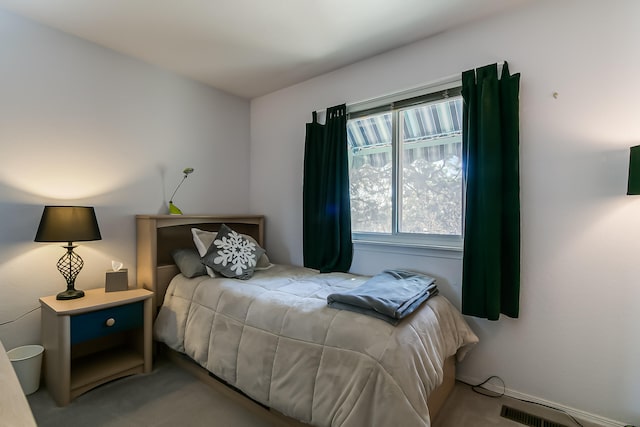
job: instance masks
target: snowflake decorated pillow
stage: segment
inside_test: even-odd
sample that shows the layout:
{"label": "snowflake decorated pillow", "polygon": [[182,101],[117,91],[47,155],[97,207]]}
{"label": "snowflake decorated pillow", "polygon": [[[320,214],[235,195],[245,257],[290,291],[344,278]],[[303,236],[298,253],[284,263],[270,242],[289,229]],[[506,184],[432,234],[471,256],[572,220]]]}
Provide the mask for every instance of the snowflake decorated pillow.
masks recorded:
{"label": "snowflake decorated pillow", "polygon": [[208,249],[206,254],[202,258],[202,263],[225,277],[234,278],[245,280],[251,278],[257,265],[257,260],[265,253],[264,249],[257,245],[243,235],[234,231],[224,224],[222,224],[214,240]]}

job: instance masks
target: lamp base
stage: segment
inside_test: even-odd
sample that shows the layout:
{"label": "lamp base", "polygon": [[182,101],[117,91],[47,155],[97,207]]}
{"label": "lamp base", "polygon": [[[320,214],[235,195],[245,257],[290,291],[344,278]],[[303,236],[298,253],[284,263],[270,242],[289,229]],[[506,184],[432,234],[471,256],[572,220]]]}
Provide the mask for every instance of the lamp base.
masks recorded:
{"label": "lamp base", "polygon": [[58,294],[57,293],[56,299],[59,300],[66,300],[75,299],[79,298],[84,297],[85,293],[81,290],[77,290],[72,288],[73,289],[68,289]]}
{"label": "lamp base", "polygon": [[169,204],[169,214],[172,215],[181,215],[183,214],[181,210],[176,206],[174,205],[172,201],[170,201]]}

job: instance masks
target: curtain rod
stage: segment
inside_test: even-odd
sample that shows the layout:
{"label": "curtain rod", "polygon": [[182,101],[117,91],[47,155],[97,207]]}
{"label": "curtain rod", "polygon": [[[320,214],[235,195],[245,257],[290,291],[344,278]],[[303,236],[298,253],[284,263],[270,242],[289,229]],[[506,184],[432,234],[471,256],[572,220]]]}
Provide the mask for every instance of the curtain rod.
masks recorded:
{"label": "curtain rod", "polygon": [[[462,74],[457,74],[445,77],[429,83],[398,91],[379,96],[373,97],[368,99],[351,102],[346,103],[347,110],[352,110],[366,104],[384,103],[387,99],[400,97],[401,98],[406,95],[410,97],[417,92],[421,91],[434,89],[436,92],[438,87],[443,85],[452,84],[460,80]],[[314,110],[315,113],[324,113],[328,107]]]}
{"label": "curtain rod", "polygon": [[[383,102],[387,99],[401,97],[404,95],[410,95],[420,91],[433,89],[434,91],[441,90],[437,87],[455,83],[461,80],[462,71],[459,73],[450,75],[433,81],[429,83],[387,94],[363,100],[352,102],[346,102],[347,111],[355,109],[362,105],[371,104],[379,102]],[[505,61],[500,61],[496,63],[498,68],[498,72],[500,74]],[[322,107],[312,111],[316,113],[324,113],[328,107]],[[468,69],[474,69],[481,68],[479,65]]]}

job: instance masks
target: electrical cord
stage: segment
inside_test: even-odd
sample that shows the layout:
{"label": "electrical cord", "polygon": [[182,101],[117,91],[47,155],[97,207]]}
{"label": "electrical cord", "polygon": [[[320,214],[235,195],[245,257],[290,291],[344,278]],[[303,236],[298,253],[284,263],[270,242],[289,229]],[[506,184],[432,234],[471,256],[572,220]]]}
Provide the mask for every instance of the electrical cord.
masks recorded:
{"label": "electrical cord", "polygon": [[12,320],[7,321],[0,323],[0,326],[3,326],[14,322],[20,319],[37,310],[40,309],[39,305],[38,307],[32,309],[16,318]]}
{"label": "electrical cord", "polygon": [[[488,397],[495,398],[499,398],[504,396],[505,392],[506,386],[503,380],[499,377],[495,375],[492,375],[479,384],[474,385],[458,380],[462,383],[470,386],[473,391],[477,393]],[[499,380],[502,384],[503,392],[499,393],[494,392],[486,388],[481,387],[490,381],[495,378]]]}
{"label": "electrical cord", "polygon": [[[474,392],[490,398],[499,398],[505,396],[506,386],[504,380],[498,376],[492,375],[480,383],[474,385],[460,380],[456,380],[461,383],[471,387]],[[578,427],[584,427],[577,419],[567,412],[565,410],[541,403],[510,396],[508,397],[522,402],[536,405],[551,409],[558,412],[562,413],[572,420]],[[502,384],[502,393],[497,393],[492,391],[484,387],[483,386],[493,379],[498,379]]]}

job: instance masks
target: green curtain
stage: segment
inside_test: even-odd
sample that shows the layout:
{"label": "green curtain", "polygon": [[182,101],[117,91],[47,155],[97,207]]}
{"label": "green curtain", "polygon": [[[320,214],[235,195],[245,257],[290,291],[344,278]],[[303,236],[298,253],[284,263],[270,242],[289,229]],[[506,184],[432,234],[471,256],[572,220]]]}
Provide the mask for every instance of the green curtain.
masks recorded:
{"label": "green curtain", "polygon": [[323,125],[317,122],[317,114],[313,111],[313,122],[306,125],[303,197],[303,249],[304,265],[325,272],[338,271],[347,272],[351,265],[353,253],[351,234],[350,201],[349,190],[346,104],[326,109],[326,123]]}
{"label": "green curtain", "polygon": [[520,268],[520,212],[519,189],[519,90],[520,74],[510,75],[506,61],[499,79],[497,63],[462,73],[463,119],[463,167],[466,187],[462,295],[462,313],[491,320],[497,320],[501,313],[517,319],[519,312]]}

